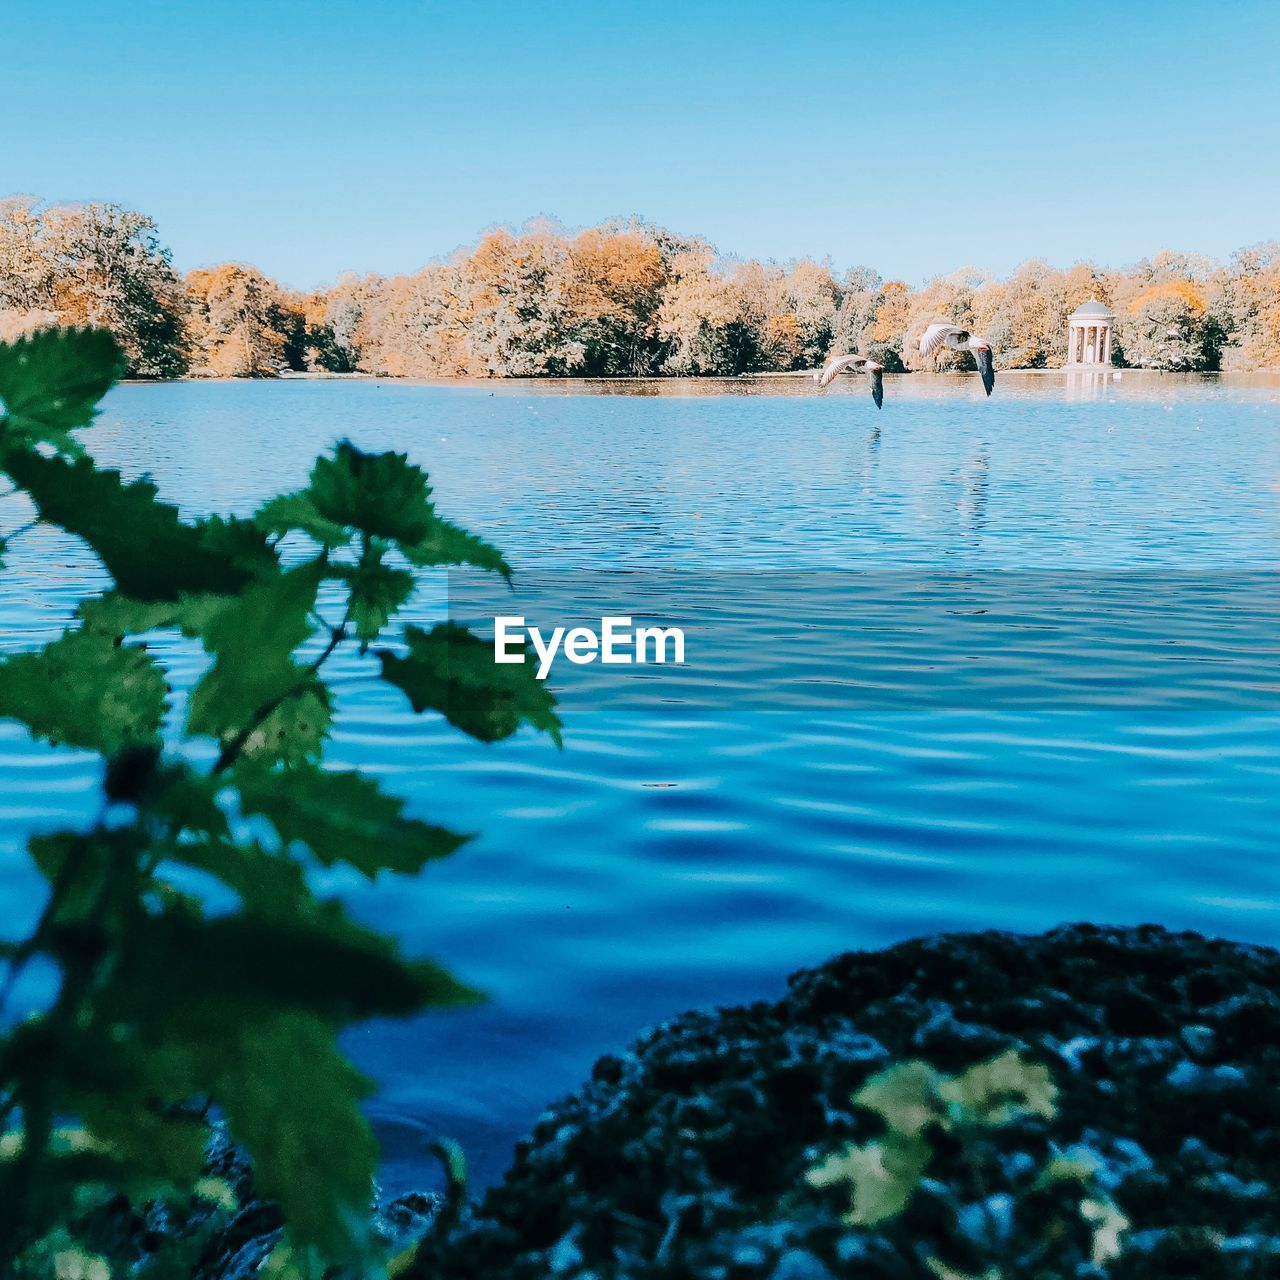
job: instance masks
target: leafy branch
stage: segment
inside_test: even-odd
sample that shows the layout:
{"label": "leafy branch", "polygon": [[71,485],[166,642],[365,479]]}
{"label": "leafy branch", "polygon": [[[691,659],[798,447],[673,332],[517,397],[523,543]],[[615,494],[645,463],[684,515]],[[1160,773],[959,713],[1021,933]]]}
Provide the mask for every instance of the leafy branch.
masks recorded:
{"label": "leafy branch", "polygon": [[[113,580],[106,594],[80,603],[76,624],[47,646],[0,659],[0,716],[21,722],[35,738],[96,753],[102,760],[102,809],[89,829],[40,832],[28,851],[50,889],[28,935],[0,950],[0,1267],[32,1257],[93,1207],[119,1192],[141,1199],[205,1195],[209,1116],[219,1116],[253,1160],[258,1188],[282,1205],[292,1259],[382,1267],[367,1224],[377,1146],[358,1106],[369,1089],[335,1044],[342,1027],[370,1016],[402,1016],[475,998],[440,968],[414,960],[311,889],[310,869],[344,862],[367,876],[410,875],[459,848],[467,836],[405,814],[403,802],[360,771],[326,769],[323,759],[334,708],[325,665],[345,644],[376,654],[382,679],[403,691],[414,711],[438,713],[473,737],[494,742],[527,725],[560,739],[553,699],[527,665],[494,667],[486,645],[459,625],[395,629],[423,568],[460,564],[510,576],[500,552],[437,515],[426,475],[399,453],[368,454],[345,442],[316,461],[306,488],[271,500],[251,519],[184,520],[147,480],[130,482],[94,463],[77,436],[122,368],[115,342],[102,331],[57,329],[0,347],[0,468],[33,505],[34,517],[84,541]],[[146,639],[165,630],[199,640],[210,662],[191,692],[185,724],[165,741],[171,681]],[[39,960],[58,974],[53,996],[14,1020],[20,976]],[[330,627],[316,612],[321,588],[346,594],[342,622]],[[212,765],[197,768],[199,741],[213,743]],[[216,881],[222,894],[190,887]]]}

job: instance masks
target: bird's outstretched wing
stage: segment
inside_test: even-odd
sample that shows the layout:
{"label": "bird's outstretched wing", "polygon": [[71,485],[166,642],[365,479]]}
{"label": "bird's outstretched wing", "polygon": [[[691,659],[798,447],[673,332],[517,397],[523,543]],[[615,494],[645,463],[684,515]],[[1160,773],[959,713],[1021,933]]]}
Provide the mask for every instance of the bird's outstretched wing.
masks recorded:
{"label": "bird's outstretched wing", "polygon": [[847,369],[858,371],[866,364],[867,357],[855,354],[845,354],[833,358],[824,366],[819,378],[819,389],[825,389],[842,372]]}
{"label": "bird's outstretched wing", "polygon": [[987,396],[991,396],[995,383],[995,374],[993,362],[993,353],[989,345],[973,351]]}
{"label": "bird's outstretched wing", "polygon": [[955,324],[942,322],[931,323],[925,330],[919,343],[921,355],[928,356],[933,354],[947,342],[948,338],[954,337],[961,342],[967,341],[968,333]]}
{"label": "bird's outstretched wing", "polygon": [[882,408],[883,400],[883,368],[877,365],[868,369],[872,398],[877,408]]}

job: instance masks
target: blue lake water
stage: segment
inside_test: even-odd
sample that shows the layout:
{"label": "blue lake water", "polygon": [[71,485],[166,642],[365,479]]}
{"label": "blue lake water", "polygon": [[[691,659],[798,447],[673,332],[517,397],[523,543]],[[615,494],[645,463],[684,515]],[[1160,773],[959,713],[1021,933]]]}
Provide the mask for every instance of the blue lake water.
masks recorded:
{"label": "blue lake water", "polygon": [[[425,1182],[424,1143],[441,1133],[461,1140],[478,1181],[493,1179],[544,1104],[647,1025],[685,1008],[778,994],[786,972],[839,951],[945,928],[1041,928],[1063,920],[1155,921],[1280,943],[1280,592],[1280,379],[1005,377],[989,402],[971,378],[888,378],[882,413],[853,379],[820,397],[806,380],[731,383],[423,385],[352,380],[123,386],[89,436],[97,455],[200,511],[248,511],[276,490],[302,484],[314,455],[343,435],[368,448],[403,448],[431,472],[441,510],[504,547],[523,585],[512,598],[542,623],[561,613],[635,612],[689,624],[689,666],[625,671],[556,667],[567,732],[562,752],[532,734],[490,748],[468,743],[435,719],[418,719],[355,658],[339,666],[334,762],[374,770],[420,814],[481,835],[414,883],[330,877],[355,910],[488,993],[488,1005],[462,1013],[360,1029],[349,1047],[380,1087],[371,1110],[384,1142],[391,1190]],[[12,927],[38,905],[38,886],[19,853],[25,835],[91,815],[95,774],[87,756],[32,746],[12,724],[0,726],[0,881]],[[55,635],[98,572],[73,543],[39,529],[11,551],[0,587],[4,647],[24,647]],[[161,645],[181,687],[198,672],[198,653]],[[425,620],[438,616],[446,584],[430,582],[413,608]],[[455,609],[488,604],[457,589]]]}

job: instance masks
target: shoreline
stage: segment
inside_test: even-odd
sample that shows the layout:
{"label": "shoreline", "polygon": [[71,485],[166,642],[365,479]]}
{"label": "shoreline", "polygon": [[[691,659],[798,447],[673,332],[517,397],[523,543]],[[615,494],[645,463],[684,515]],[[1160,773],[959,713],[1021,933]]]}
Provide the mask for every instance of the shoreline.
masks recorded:
{"label": "shoreline", "polygon": [[[298,382],[370,382],[409,385],[470,386],[480,387],[561,386],[577,384],[603,384],[620,387],[650,385],[666,386],[722,384],[744,386],[760,383],[811,383],[818,370],[748,372],[735,375],[704,374],[580,375],[546,375],[530,377],[504,377],[446,376],[426,378],[366,372],[288,371],[263,377],[185,375],[174,378],[123,378],[120,385],[221,384],[272,384]],[[1192,372],[1118,367],[1059,366],[1047,368],[997,370],[998,382],[1061,378],[1064,384],[1100,384],[1131,381],[1248,385],[1273,381],[1280,387],[1280,367],[1251,370],[1210,371]],[[960,384],[975,378],[974,371],[946,370],[916,370],[884,374],[885,380],[908,385],[913,382]]]}

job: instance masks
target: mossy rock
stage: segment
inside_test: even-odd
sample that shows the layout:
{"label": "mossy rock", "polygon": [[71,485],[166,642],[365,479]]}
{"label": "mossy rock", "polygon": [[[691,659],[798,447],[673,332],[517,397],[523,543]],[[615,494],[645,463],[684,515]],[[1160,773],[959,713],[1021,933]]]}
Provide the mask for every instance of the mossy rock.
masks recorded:
{"label": "mossy rock", "polygon": [[1029,1193],[1029,1181],[1053,1149],[1086,1148],[1097,1161],[1099,1180],[1131,1223],[1122,1256],[1107,1268],[1091,1265],[1087,1229],[1060,1245],[1054,1277],[1280,1277],[1280,956],[1274,951],[1150,927],[1114,929],[1080,925],[1033,937],[996,933],[942,935],[874,952],[851,953],[793,977],[782,1000],[681,1016],[647,1035],[626,1055],[600,1059],[584,1089],[553,1106],[518,1150],[512,1168],[453,1236],[421,1260],[438,1280],[519,1280],[523,1277],[704,1277],[719,1280],[927,1277],[931,1255],[962,1265],[967,1245],[942,1207],[966,1175],[957,1145],[940,1142],[924,1189],[903,1216],[872,1234],[846,1225],[840,1196],[806,1186],[805,1170],[840,1145],[874,1136],[878,1122],[849,1100],[861,1083],[891,1062],[922,1058],[950,1073],[1011,1047],[1050,1068],[1061,1092],[1055,1120],[1023,1120],[995,1133],[987,1170],[991,1206]]}

